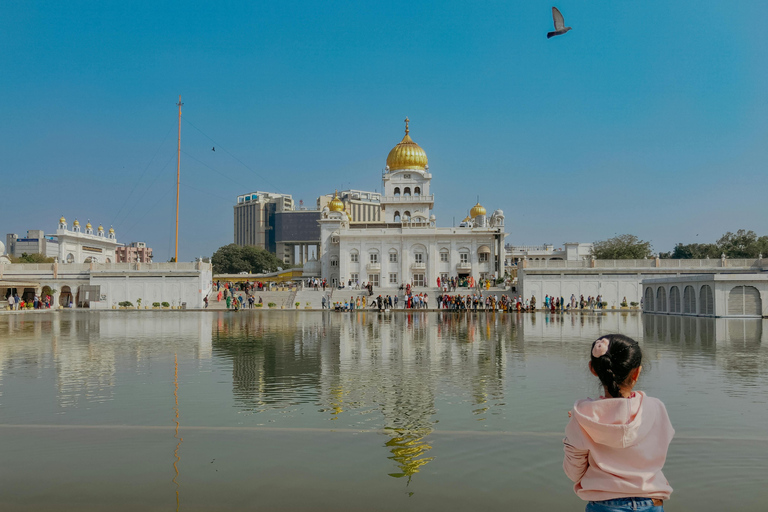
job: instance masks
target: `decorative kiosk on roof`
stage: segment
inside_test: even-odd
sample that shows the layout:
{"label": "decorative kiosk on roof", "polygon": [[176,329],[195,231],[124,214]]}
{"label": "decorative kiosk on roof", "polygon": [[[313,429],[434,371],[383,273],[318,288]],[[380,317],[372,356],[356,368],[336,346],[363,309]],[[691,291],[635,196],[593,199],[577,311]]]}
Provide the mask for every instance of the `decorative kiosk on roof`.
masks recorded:
{"label": "decorative kiosk on roof", "polygon": [[85,227],[85,232],[81,232],[79,220],[74,220],[72,230],[68,229],[66,220],[63,215],[59,220],[56,236],[59,248],[58,260],[62,263],[87,263],[91,262],[102,263],[116,262],[115,250],[118,245],[113,227],[109,229],[109,236],[105,237],[104,228],[100,225],[96,233],[94,233],[92,224],[88,221]]}

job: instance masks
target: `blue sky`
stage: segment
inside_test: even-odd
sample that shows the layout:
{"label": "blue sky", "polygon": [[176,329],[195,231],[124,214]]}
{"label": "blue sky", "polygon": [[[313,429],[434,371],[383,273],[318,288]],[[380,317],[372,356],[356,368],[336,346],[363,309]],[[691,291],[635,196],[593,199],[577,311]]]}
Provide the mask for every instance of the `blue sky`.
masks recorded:
{"label": "blue sky", "polygon": [[464,217],[478,195],[487,210],[504,209],[511,244],[529,244],[600,240],[626,232],[651,241],[656,251],[670,251],[676,242],[712,242],[726,231],[744,228],[768,235],[765,193],[768,187],[768,34],[762,26],[768,17],[768,2],[564,1],[557,3],[572,31],[548,41],[552,3],[538,2],[266,2],[45,2],[5,0],[0,9],[0,161],[3,234],[40,228],[53,233],[59,216],[115,226],[119,242],[147,241],[159,262],[172,256],[176,168],[176,101],[183,95],[180,261],[208,255],[233,239],[233,205],[236,195],[256,190],[284,191],[312,206],[317,196],[337,188],[381,189],[380,175],[388,152],[402,137],[404,116],[411,118],[411,135],[428,153],[439,226]]}

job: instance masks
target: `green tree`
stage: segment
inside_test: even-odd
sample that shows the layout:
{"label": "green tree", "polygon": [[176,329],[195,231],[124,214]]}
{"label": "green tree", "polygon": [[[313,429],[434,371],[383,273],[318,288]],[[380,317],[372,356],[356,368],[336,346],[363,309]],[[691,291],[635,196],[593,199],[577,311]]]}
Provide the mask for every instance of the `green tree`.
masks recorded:
{"label": "green tree", "polygon": [[45,255],[38,253],[28,254],[24,253],[19,257],[12,257],[10,258],[13,263],[54,263],[54,257],[46,257]]}
{"label": "green tree", "polygon": [[716,244],[683,244],[681,243],[676,245],[672,252],[664,253],[659,254],[661,258],[684,259],[694,259],[715,258],[719,258],[721,253]]}
{"label": "green tree", "polygon": [[768,236],[758,237],[755,232],[741,229],[735,233],[727,232],[715,244],[677,244],[672,252],[662,254],[661,257],[680,259],[720,258],[723,253],[729,258],[756,258],[761,254],[768,256]]}
{"label": "green tree", "polygon": [[211,258],[214,274],[236,274],[242,272],[259,273],[276,271],[278,267],[283,264],[275,255],[261,248],[254,246],[240,246],[236,244],[229,244],[218,249]]}
{"label": "green tree", "polygon": [[597,259],[641,259],[651,256],[651,246],[650,242],[640,240],[636,235],[624,234],[602,241],[594,242],[592,252],[592,256]]}

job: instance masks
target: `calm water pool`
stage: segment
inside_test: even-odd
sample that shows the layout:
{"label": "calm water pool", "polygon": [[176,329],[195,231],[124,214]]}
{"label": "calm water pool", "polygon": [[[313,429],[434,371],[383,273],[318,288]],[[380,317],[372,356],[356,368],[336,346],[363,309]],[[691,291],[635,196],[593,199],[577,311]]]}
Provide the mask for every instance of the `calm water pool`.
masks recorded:
{"label": "calm water pool", "polygon": [[0,316],[0,510],[413,510],[442,512],[476,510],[584,510],[562,471],[562,432],[574,400],[600,392],[586,366],[589,344],[602,333],[623,332],[641,341],[647,361],[638,387],[665,401],[677,433],[664,471],[675,490],[666,510],[767,510],[768,494],[768,324],[760,320],[722,320],[617,314],[578,316],[414,313],[408,314],[289,312],[64,312]]}

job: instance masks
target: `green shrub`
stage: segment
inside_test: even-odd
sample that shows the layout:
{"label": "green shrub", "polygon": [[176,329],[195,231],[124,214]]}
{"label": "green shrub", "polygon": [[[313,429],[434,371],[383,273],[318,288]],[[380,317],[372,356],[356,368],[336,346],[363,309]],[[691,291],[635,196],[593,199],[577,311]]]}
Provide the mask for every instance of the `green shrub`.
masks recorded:
{"label": "green shrub", "polygon": [[277,305],[273,302],[269,302],[268,305],[269,308],[273,308]]}
{"label": "green shrub", "polygon": [[295,302],[295,307],[298,308],[300,307],[300,302]]}
{"label": "green shrub", "polygon": [[255,306],[256,308],[260,308],[264,305],[261,303],[256,303]]}
{"label": "green shrub", "polygon": [[162,307],[170,307],[170,303],[166,302],[162,302]]}
{"label": "green shrub", "polygon": [[123,301],[119,303],[119,306],[124,307],[133,307],[133,304],[129,301]]}
{"label": "green shrub", "polygon": [[608,302],[602,302],[602,306],[603,308],[607,308],[608,306]]}
{"label": "green shrub", "polygon": [[638,306],[638,302],[630,302],[630,305],[633,307]]}
{"label": "green shrub", "polygon": [[159,307],[161,306],[160,302],[153,302],[152,305],[154,307]]}

